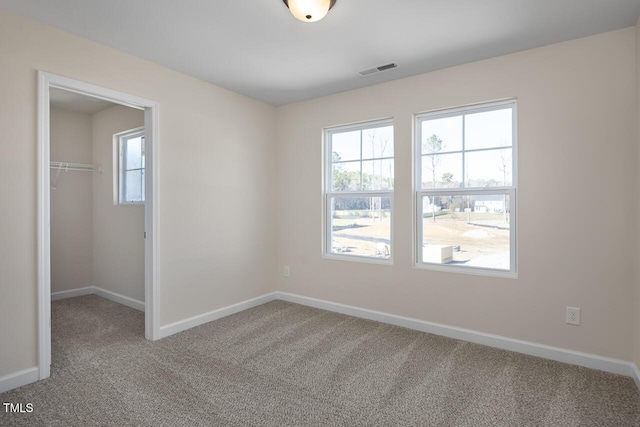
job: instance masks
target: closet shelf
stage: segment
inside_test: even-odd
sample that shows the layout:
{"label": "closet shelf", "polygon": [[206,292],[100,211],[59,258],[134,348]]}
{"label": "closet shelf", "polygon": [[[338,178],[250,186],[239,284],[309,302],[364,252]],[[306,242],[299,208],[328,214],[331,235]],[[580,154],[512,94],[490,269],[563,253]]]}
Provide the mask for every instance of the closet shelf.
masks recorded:
{"label": "closet shelf", "polygon": [[72,171],[102,172],[102,168],[101,165],[96,166],[91,164],[76,163],[68,162],[58,162],[50,161],[50,169],[54,169],[58,171],[53,179],[52,178],[51,185],[53,190],[56,190],[60,172],[64,170],[65,172]]}
{"label": "closet shelf", "polygon": [[67,162],[58,162],[50,161],[50,168],[53,169],[80,171],[87,171],[92,172],[96,171],[101,172],[101,166],[97,166],[90,164],[77,163]]}

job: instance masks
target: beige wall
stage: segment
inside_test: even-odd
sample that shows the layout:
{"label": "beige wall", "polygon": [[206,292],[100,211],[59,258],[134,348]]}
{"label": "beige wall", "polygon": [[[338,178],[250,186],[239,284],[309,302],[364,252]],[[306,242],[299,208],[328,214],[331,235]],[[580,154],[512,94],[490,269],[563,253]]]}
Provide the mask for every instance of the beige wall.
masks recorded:
{"label": "beige wall", "polygon": [[[0,347],[0,377],[37,364],[36,167],[36,70],[43,70],[160,102],[159,189],[159,262],[160,320],[163,325],[245,300],[278,289],[338,302],[631,361],[634,341],[634,310],[633,293],[637,255],[637,152],[636,31],[632,28],[488,60],[280,108],[275,108],[58,30],[0,10],[0,58],[8,58],[0,68],[0,199],[0,309],[0,343],[12,343]],[[519,111],[519,278],[514,280],[412,269],[411,117],[414,112],[517,96]],[[320,257],[321,225],[321,131],[322,127],[383,117],[395,118],[396,168],[394,266],[385,266],[329,260]],[[582,327],[564,325],[565,305],[582,307]],[[291,279],[280,278],[283,264],[291,265]]]}
{"label": "beige wall", "polygon": [[[92,173],[81,171],[60,171],[51,169],[51,184],[58,176],[56,188],[51,190],[51,292],[57,292],[80,288],[92,285],[92,267],[93,261],[92,236],[93,232],[92,205]],[[56,161],[92,164],[92,134],[91,116],[55,108],[51,108],[50,119],[50,140],[51,160]]]}
{"label": "beige wall", "polygon": [[[635,237],[637,190],[635,62],[635,28],[621,30],[435,72],[278,108],[278,186],[280,190],[280,265],[291,265],[291,278],[278,277],[279,290],[380,311],[580,351],[627,360],[633,358],[632,321],[632,288],[636,258]],[[412,113],[514,97],[518,99],[518,219],[519,279],[508,279],[431,271],[412,268]],[[323,127],[392,116],[395,123],[395,166],[394,266],[332,260],[321,258],[321,131]],[[564,324],[566,305],[582,307],[582,325],[578,327]]]}
{"label": "beige wall", "polygon": [[134,57],[4,11],[0,11],[0,117],[0,203],[0,342],[0,377],[37,365],[37,345],[36,168],[37,146],[36,129],[37,69],[158,101],[160,110],[158,162],[159,216],[158,220],[160,321],[163,325],[258,296],[274,290],[277,237],[271,225],[275,223],[275,153],[273,149],[275,134],[275,108]]}
{"label": "beige wall", "polygon": [[92,119],[93,163],[102,165],[103,173],[94,175],[93,186],[93,285],[140,301],[145,301],[144,288],[144,205],[113,205],[113,134],[144,126],[144,111],[121,106],[114,106],[93,115]]}
{"label": "beige wall", "polygon": [[[144,111],[120,106],[114,106],[93,115],[83,114],[56,108],[51,108],[51,160],[101,165],[102,172],[93,174],[75,171],[59,173],[56,189],[51,191],[51,292],[71,290],[93,285],[144,302],[144,207],[140,205],[126,206],[113,206],[113,134],[144,126]],[[52,170],[51,175],[53,181],[58,171]]]}

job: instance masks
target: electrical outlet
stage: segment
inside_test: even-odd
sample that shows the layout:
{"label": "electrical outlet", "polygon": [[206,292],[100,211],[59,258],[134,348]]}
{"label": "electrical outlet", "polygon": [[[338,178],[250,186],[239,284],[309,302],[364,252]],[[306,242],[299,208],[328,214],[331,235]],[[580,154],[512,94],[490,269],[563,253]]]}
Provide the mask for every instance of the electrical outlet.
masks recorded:
{"label": "electrical outlet", "polygon": [[566,309],[566,322],[567,324],[576,325],[580,325],[581,320],[580,319],[580,308],[567,306]]}
{"label": "electrical outlet", "polygon": [[285,278],[289,278],[290,276],[290,267],[288,266],[284,266],[284,276]]}

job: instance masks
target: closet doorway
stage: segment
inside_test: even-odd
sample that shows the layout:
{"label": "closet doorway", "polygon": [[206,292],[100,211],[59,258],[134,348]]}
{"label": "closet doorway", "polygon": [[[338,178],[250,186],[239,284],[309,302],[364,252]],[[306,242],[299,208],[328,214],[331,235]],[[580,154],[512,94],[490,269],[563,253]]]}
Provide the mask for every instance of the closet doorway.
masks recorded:
{"label": "closet doorway", "polygon": [[[145,312],[145,339],[159,339],[156,230],[157,226],[157,105],[154,101],[39,71],[38,102],[38,331],[39,379],[49,378],[51,359],[51,300],[93,293]],[[122,241],[113,240],[113,235],[117,230]]]}

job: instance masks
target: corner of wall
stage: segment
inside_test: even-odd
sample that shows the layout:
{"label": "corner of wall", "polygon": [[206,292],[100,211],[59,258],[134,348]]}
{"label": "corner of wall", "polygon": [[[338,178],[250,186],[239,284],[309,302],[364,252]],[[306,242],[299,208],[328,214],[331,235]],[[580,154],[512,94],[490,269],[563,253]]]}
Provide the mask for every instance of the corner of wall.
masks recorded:
{"label": "corner of wall", "polygon": [[33,383],[39,380],[39,371],[38,367],[32,367],[1,377],[0,378],[0,393],[4,393],[19,387],[29,384]]}
{"label": "corner of wall", "polygon": [[280,106],[275,108],[274,121],[274,138],[275,164],[274,187],[277,189],[274,204],[276,209],[274,223],[275,234],[277,243],[274,269],[275,273],[273,287],[273,291],[284,291],[284,284],[283,269],[286,262],[285,257],[285,243],[283,239],[283,227],[284,205],[285,196],[282,183],[283,176],[282,169],[278,163],[282,156],[282,143],[284,139],[282,122],[281,118],[283,109],[287,106]]}

